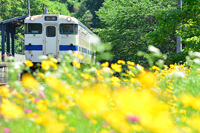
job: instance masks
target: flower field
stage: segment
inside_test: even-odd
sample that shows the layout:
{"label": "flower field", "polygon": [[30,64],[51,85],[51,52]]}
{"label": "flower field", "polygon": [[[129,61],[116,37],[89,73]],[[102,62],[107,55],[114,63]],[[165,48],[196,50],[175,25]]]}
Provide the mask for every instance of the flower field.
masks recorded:
{"label": "flower field", "polygon": [[186,63],[181,65],[174,64],[169,66],[162,64],[162,60],[152,60],[156,57],[162,58],[164,57],[157,49],[150,47],[150,54],[140,53],[140,55],[145,55],[149,62],[150,67],[149,71],[140,65],[133,62],[120,60],[116,63],[110,64],[106,62],[102,64],[98,63],[83,66],[77,62],[84,57],[80,55],[74,55],[73,64],[70,63],[71,59],[67,56],[63,57],[61,63],[57,64],[58,60],[51,57],[43,57],[40,70],[36,70],[33,74],[29,73],[25,73],[20,81],[17,80],[17,74],[25,70],[29,71],[29,67],[32,67],[33,63],[27,60],[24,64],[17,62],[10,62],[9,74],[10,78],[9,84],[0,88],[0,132],[5,133],[153,133],[196,133],[200,132],[200,99],[199,95],[200,84],[199,80],[200,74],[200,53],[194,52],[190,52]]}

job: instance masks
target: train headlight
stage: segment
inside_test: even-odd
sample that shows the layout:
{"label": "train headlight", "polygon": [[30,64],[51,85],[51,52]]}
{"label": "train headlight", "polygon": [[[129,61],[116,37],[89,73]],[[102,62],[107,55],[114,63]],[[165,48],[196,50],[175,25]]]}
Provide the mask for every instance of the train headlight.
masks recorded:
{"label": "train headlight", "polygon": [[34,21],[35,19],[32,15],[30,18],[31,21]]}
{"label": "train headlight", "polygon": [[67,17],[67,21],[70,22],[71,21],[71,17]]}

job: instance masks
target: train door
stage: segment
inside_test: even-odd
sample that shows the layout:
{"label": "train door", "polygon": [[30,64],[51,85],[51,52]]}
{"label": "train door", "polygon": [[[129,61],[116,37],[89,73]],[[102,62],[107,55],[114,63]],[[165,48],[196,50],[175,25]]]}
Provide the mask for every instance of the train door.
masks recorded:
{"label": "train door", "polygon": [[45,51],[46,55],[54,55],[54,57],[57,57],[57,40],[58,32],[58,28],[57,24],[44,24],[45,34]]}

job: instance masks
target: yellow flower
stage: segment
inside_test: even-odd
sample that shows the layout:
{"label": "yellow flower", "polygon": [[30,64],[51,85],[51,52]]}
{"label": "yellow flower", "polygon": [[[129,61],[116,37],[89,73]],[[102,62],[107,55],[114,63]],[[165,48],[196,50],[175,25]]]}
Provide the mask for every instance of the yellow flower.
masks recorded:
{"label": "yellow flower", "polygon": [[80,59],[83,59],[85,57],[82,55],[77,53],[73,53],[73,55]]}
{"label": "yellow flower", "polygon": [[120,64],[125,64],[125,61],[122,60],[118,60],[117,63]]}
{"label": "yellow flower", "polygon": [[67,74],[68,72],[68,67],[64,67],[64,70]]}
{"label": "yellow flower", "polygon": [[9,97],[10,93],[8,88],[4,86],[2,87],[0,87],[0,96],[3,97]]}
{"label": "yellow flower", "polygon": [[82,59],[85,57],[82,55],[77,55],[77,58]]}
{"label": "yellow flower", "polygon": [[168,93],[173,93],[173,91],[169,89],[166,89],[166,91],[170,92]]}
{"label": "yellow flower", "polygon": [[145,72],[144,67],[138,64],[137,63],[136,68],[141,72]]}
{"label": "yellow flower", "polygon": [[57,117],[55,113],[50,111],[50,110],[45,111],[47,112],[42,112],[35,120],[36,123],[39,124],[40,124],[45,127],[45,129],[46,133],[63,133],[63,132],[65,129],[65,125],[67,124],[63,123],[60,122],[56,120]]}
{"label": "yellow flower", "polygon": [[108,67],[109,65],[109,63],[107,62],[103,63],[100,65],[103,67]]}
{"label": "yellow flower", "polygon": [[65,129],[65,124],[57,121],[52,121],[54,122],[49,122],[46,124],[45,125],[46,133],[63,133],[63,132]]}
{"label": "yellow flower", "polygon": [[41,66],[44,70],[48,70],[51,66],[56,70],[57,70],[57,64],[56,66],[57,60],[53,58],[50,58],[50,60],[43,60],[41,64]]}
{"label": "yellow flower", "polygon": [[200,98],[194,97],[190,95],[186,95],[186,94],[182,96],[181,96],[180,100],[183,104],[183,105],[187,107],[187,106],[191,106],[191,107],[200,111]]}
{"label": "yellow flower", "polygon": [[76,68],[80,69],[81,66],[80,63],[79,64],[75,58],[72,63]]}
{"label": "yellow flower", "polygon": [[95,119],[91,119],[90,122],[94,124],[97,124],[97,121]]}
{"label": "yellow flower", "polygon": [[86,73],[87,74],[82,73],[80,74],[81,76],[82,77],[86,79],[91,79],[93,77],[91,76],[90,75]]}
{"label": "yellow flower", "polygon": [[135,131],[139,132],[143,130],[142,126],[140,125],[131,125],[131,128]]}
{"label": "yellow flower", "polygon": [[[109,116],[110,115],[106,114],[107,119],[114,119],[114,117],[119,119],[121,120],[113,120],[113,121],[117,126],[117,121],[120,121],[118,125],[123,126],[120,124],[124,121],[122,120],[127,117],[128,113],[131,117],[131,114],[137,117],[141,126],[152,131],[153,132],[161,133],[164,131],[167,133],[174,131],[175,129],[173,122],[174,121],[170,118],[171,114],[170,114],[168,106],[163,102],[161,102],[153,95],[149,91],[145,91],[135,92],[131,89],[130,90],[122,88],[123,89],[117,89],[115,90],[113,99],[116,101],[116,110],[119,110],[123,113],[117,114],[117,113],[114,115],[114,112],[111,112],[113,115],[112,117],[108,118]],[[124,123],[124,127],[126,127],[125,125]],[[113,126],[113,125],[114,124],[110,125]],[[122,115],[125,114],[124,116]]]}
{"label": "yellow flower", "polygon": [[135,78],[131,78],[130,80],[132,83],[136,83],[136,79]]}
{"label": "yellow flower", "polygon": [[28,113],[26,116],[26,117],[31,118],[35,118],[39,115],[38,114],[33,112],[34,113]]}
{"label": "yellow flower", "polygon": [[128,82],[130,80],[126,79],[123,79],[124,82]]}
{"label": "yellow flower", "polygon": [[185,114],[186,114],[186,110],[184,109],[180,109],[180,113]]}
{"label": "yellow flower", "polygon": [[23,115],[24,114],[22,109],[16,105],[12,103],[8,100],[7,99],[3,99],[2,102],[3,102],[0,107],[1,110],[0,111],[3,115],[5,117],[10,119],[13,118],[21,118]]}
{"label": "yellow flower", "polygon": [[111,68],[117,72],[121,72],[122,68],[121,69],[122,66],[117,64],[116,62],[115,64],[111,64]]}
{"label": "yellow flower", "polygon": [[61,121],[67,118],[66,117],[66,116],[61,114],[58,116],[59,120],[61,120]]}
{"label": "yellow flower", "polygon": [[43,60],[41,64],[41,66],[44,70],[48,70],[50,67],[51,61],[47,60]]}
{"label": "yellow flower", "polygon": [[134,70],[136,68],[134,66],[128,65],[128,68]]}
{"label": "yellow flower", "polygon": [[75,127],[70,127],[69,130],[71,131],[75,131]]}
{"label": "yellow flower", "polygon": [[150,72],[141,72],[140,74],[139,72],[138,78],[139,82],[145,87],[150,88],[154,86],[157,80],[156,76],[152,73]]}
{"label": "yellow flower", "polygon": [[66,96],[71,95],[72,96],[74,92],[70,86],[60,81],[58,78],[52,76],[50,77],[46,77],[45,80],[47,84],[48,85],[53,89],[61,94]]}
{"label": "yellow flower", "polygon": [[125,74],[124,76],[129,77],[129,74]]}
{"label": "yellow flower", "polygon": [[45,104],[44,100],[40,100],[36,102],[37,106],[37,109],[42,112],[48,111],[46,110],[48,109],[47,106]]}
{"label": "yellow flower", "polygon": [[190,116],[190,119],[189,119],[185,122],[194,129],[198,130],[196,131],[199,132],[200,132],[200,125],[199,127],[200,123],[200,119],[199,115],[193,115],[195,116]]}
{"label": "yellow flower", "polygon": [[118,77],[112,76],[111,79],[110,79],[113,84],[117,84],[121,81]]}
{"label": "yellow flower", "polygon": [[23,95],[22,95],[15,90],[14,90],[10,93],[15,96],[19,99],[22,99],[23,97]]}
{"label": "yellow flower", "polygon": [[43,78],[44,78],[44,73],[38,73],[38,77]]}
{"label": "yellow flower", "polygon": [[25,63],[26,66],[31,67],[33,66],[33,64],[30,60],[26,60]]}
{"label": "yellow flower", "polygon": [[159,71],[160,69],[160,68],[154,65],[152,68],[154,70],[155,70]]}
{"label": "yellow flower", "polygon": [[[104,114],[105,112],[108,107],[109,99],[109,90],[108,90],[103,86],[99,85],[94,87],[96,89],[90,89],[82,91],[81,91],[76,95],[75,100],[77,104],[82,110],[87,117],[97,116],[98,115]],[[99,88],[96,88],[97,87]]]}
{"label": "yellow flower", "polygon": [[133,72],[129,71],[128,70],[128,74],[132,76],[133,77],[135,77],[135,74]]}
{"label": "yellow flower", "polygon": [[174,100],[177,101],[178,101],[178,99],[174,94],[173,96]]}
{"label": "yellow flower", "polygon": [[170,68],[166,65],[164,65],[164,67],[165,69]]}
{"label": "yellow flower", "polygon": [[103,129],[99,132],[102,133],[110,133],[108,130],[104,129]]}
{"label": "yellow flower", "polygon": [[51,63],[51,66],[56,70],[58,70],[58,68],[56,64],[55,63]]}
{"label": "yellow flower", "polygon": [[110,111],[108,112],[104,115],[102,116],[105,121],[110,124],[110,126],[114,127],[116,129],[120,132],[125,133],[130,133],[130,127],[128,123],[128,121],[126,121],[126,118],[124,114],[118,111]]}
{"label": "yellow flower", "polygon": [[43,120],[43,118],[41,117],[36,117],[35,122],[38,124],[42,124]]}
{"label": "yellow flower", "polygon": [[127,64],[132,65],[130,66],[134,66],[136,64],[134,62],[128,61],[127,60]]}
{"label": "yellow flower", "polygon": [[51,57],[50,60],[55,63],[58,63],[58,60],[54,58]]}
{"label": "yellow flower", "polygon": [[25,88],[37,89],[38,88],[40,84],[39,83],[34,77],[27,73],[23,75],[22,78],[22,83]]}

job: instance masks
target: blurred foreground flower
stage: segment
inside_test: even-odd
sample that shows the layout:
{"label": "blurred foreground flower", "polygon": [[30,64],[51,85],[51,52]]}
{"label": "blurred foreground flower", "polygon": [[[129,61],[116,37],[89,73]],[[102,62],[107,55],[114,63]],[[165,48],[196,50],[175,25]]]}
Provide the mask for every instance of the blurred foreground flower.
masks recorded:
{"label": "blurred foreground flower", "polygon": [[142,85],[143,86],[147,88],[149,88],[153,87],[156,83],[157,79],[155,75],[153,73],[149,72],[140,72],[138,76],[138,80]]}
{"label": "blurred foreground flower", "polygon": [[25,88],[35,89],[39,88],[40,83],[32,76],[30,74],[26,73],[22,76],[22,83]]}
{"label": "blurred foreground flower", "polygon": [[1,111],[0,109],[0,111],[5,118],[10,118],[8,119],[17,118],[21,118],[23,115],[23,110],[18,106],[12,103],[8,100],[7,99],[3,99],[2,102],[3,102],[0,106]]}
{"label": "blurred foreground flower", "polygon": [[6,127],[5,129],[4,127],[4,131],[3,129],[4,133],[10,133],[10,129]]}

